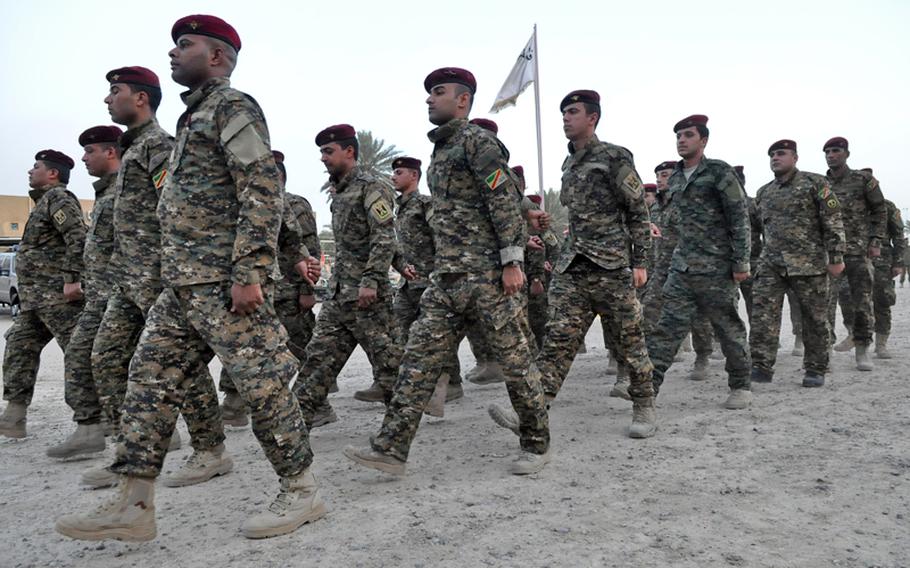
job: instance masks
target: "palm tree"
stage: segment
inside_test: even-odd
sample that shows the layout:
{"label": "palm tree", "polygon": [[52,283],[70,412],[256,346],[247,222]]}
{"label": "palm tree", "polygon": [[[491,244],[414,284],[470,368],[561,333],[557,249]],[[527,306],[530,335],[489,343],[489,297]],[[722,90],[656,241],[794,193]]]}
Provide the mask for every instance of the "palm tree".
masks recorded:
{"label": "palm tree", "polygon": [[[357,137],[359,149],[358,165],[361,169],[390,183],[391,165],[394,159],[403,154],[393,145],[386,146],[383,139],[374,138],[371,131],[357,131]],[[321,187],[321,191],[330,193],[327,199],[331,200],[331,183],[328,181]]]}
{"label": "palm tree", "polygon": [[544,209],[551,217],[550,228],[558,237],[562,238],[564,230],[568,227],[568,210],[560,201],[560,192],[551,188],[545,191],[544,200]]}

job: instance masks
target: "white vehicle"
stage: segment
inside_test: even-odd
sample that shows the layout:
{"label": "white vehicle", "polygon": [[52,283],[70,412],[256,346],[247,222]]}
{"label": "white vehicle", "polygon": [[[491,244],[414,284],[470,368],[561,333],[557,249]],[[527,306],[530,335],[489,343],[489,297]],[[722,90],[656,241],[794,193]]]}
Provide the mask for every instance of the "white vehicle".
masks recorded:
{"label": "white vehicle", "polygon": [[0,305],[5,305],[10,307],[11,314],[14,318],[18,315],[20,306],[19,306],[18,283],[16,269],[16,253],[12,252],[0,253]]}

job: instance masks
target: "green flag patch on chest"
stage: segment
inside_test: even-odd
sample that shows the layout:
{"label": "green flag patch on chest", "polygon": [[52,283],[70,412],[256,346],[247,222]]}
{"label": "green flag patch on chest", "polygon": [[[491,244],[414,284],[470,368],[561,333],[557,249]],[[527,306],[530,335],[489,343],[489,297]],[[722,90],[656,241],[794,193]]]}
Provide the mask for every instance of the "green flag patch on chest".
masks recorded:
{"label": "green flag patch on chest", "polygon": [[506,181],[507,177],[503,171],[502,168],[498,168],[493,172],[485,178],[485,182],[491,190],[495,190],[500,186]]}

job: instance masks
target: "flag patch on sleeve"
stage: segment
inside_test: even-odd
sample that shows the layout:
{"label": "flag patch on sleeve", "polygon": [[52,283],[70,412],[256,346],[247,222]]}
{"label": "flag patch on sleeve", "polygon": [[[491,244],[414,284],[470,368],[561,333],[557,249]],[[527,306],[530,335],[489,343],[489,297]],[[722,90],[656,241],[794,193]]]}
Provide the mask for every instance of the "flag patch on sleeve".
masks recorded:
{"label": "flag patch on sleeve", "polygon": [[485,178],[485,182],[491,190],[494,190],[505,182],[507,178],[501,167],[499,168]]}
{"label": "flag patch on sleeve", "polygon": [[163,185],[166,179],[167,175],[167,169],[162,169],[159,173],[155,174],[152,178],[152,180],[156,189],[160,189]]}

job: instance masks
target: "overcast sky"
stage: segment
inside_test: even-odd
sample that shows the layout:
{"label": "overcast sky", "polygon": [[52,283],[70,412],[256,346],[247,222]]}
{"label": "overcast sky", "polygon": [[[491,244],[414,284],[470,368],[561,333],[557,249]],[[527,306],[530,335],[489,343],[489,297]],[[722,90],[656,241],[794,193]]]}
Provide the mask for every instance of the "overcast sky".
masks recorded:
{"label": "overcast sky", "polygon": [[[170,80],[168,58],[172,22],[193,12],[223,17],[238,30],[243,44],[232,83],[258,99],[268,117],[273,147],[286,152],[290,191],[310,197],[322,225],[330,222],[325,197],[317,190],[326,179],[313,138],[326,125],[345,122],[368,131],[427,163],[432,150],[422,81],[428,72],[440,66],[464,66],[477,76],[478,88],[472,117],[494,118],[515,164],[522,164],[536,190],[536,154],[533,89],[529,88],[515,106],[492,116],[487,111],[537,22],[546,187],[558,187],[566,149],[558,103],[570,89],[595,89],[601,94],[604,116],[597,131],[600,138],[631,149],[643,180],[652,181],[655,164],[676,157],[672,124],[693,113],[708,114],[711,135],[706,155],[745,166],[749,194],[771,178],[766,150],[778,138],[792,138],[799,143],[801,169],[824,173],[823,142],[833,136],[845,136],[851,143],[851,168],[873,167],[886,195],[902,208],[910,207],[910,168],[905,167],[910,129],[910,35],[904,30],[910,18],[910,3],[897,1],[629,2],[367,2],[297,3],[262,0],[195,2],[158,0],[152,3],[46,0],[42,3],[2,1],[0,112],[2,116],[0,167],[7,181],[2,193],[27,194],[27,172],[37,150],[54,147],[79,160],[78,134],[90,126],[111,123],[102,100],[108,89],[104,73],[115,67],[140,64],[158,72],[165,92],[158,119],[172,133],[183,106],[178,96],[183,89]],[[91,180],[78,163],[70,187],[79,197],[92,197]]]}

